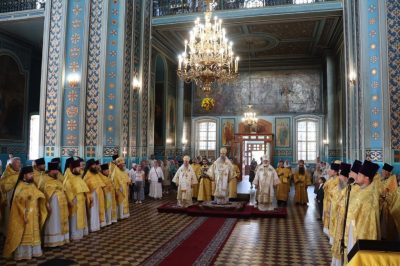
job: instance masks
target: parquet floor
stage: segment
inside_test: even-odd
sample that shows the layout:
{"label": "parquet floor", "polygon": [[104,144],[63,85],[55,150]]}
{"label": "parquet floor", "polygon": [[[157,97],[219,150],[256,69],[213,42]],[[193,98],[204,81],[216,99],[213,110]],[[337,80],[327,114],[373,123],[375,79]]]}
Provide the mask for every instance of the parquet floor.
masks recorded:
{"label": "parquet floor", "polygon": [[[251,219],[247,220],[239,219],[233,231],[215,261],[215,265],[330,265],[330,248],[327,238],[323,235],[321,224],[317,219],[317,212],[314,201],[314,196],[310,187],[309,192],[309,206],[297,206],[290,203],[288,207],[288,219]],[[56,258],[73,260],[80,265],[139,265],[159,248],[172,238],[181,230],[196,219],[182,214],[158,213],[156,209],[161,204],[175,199],[172,195],[157,201],[148,199],[142,204],[130,204],[131,218],[107,227],[98,232],[92,233],[80,241],[71,243],[62,247],[43,250],[45,255],[38,259],[17,262],[0,258],[0,265],[38,265]],[[2,250],[4,239],[0,237],[0,250]]]}

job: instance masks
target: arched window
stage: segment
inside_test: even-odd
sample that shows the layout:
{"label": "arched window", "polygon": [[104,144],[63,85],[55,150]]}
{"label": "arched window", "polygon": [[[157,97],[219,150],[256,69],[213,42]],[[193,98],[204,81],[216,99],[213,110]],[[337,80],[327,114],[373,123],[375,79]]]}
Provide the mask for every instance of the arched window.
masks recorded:
{"label": "arched window", "polygon": [[216,132],[217,125],[215,121],[209,120],[201,120],[196,123],[196,142],[195,140],[196,146],[196,155],[206,156],[208,158],[215,158],[216,154],[216,152],[217,146],[216,148],[217,136]]}
{"label": "arched window", "polygon": [[318,155],[319,151],[319,122],[317,119],[307,118],[303,118],[296,121],[296,132],[297,154],[297,159],[300,160],[311,161],[315,161]]}

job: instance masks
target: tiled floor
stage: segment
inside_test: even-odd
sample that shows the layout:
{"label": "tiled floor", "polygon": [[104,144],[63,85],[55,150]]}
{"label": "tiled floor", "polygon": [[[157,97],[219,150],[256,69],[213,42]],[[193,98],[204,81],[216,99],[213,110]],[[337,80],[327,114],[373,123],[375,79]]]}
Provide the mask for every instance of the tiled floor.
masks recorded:
{"label": "tiled floor", "polygon": [[[287,219],[265,219],[239,220],[230,236],[215,261],[215,265],[330,265],[330,251],[328,242],[322,231],[320,222],[316,220],[317,216],[314,204],[314,197],[310,187],[309,195],[310,199],[309,206],[297,206],[289,204]],[[17,262],[0,259],[0,265],[35,265],[56,258],[71,259],[82,265],[138,265],[187,225],[191,223],[195,218],[184,215],[176,214],[158,213],[156,209],[161,203],[173,200],[171,196],[161,201],[147,200],[142,204],[131,204],[131,218],[110,226],[98,232],[93,233],[81,240],[60,248],[46,249],[43,257],[29,261]],[[1,238],[0,249],[2,250],[3,240]]]}

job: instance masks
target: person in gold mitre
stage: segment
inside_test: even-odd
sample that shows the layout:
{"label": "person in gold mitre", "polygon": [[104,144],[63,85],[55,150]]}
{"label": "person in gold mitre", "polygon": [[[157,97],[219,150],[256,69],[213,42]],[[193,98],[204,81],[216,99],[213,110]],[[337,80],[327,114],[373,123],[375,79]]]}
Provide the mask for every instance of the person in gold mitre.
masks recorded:
{"label": "person in gold mitre", "polygon": [[195,173],[197,181],[195,185],[194,183],[192,186],[192,197],[196,199],[198,198],[199,188],[199,179],[201,175],[201,167],[200,163],[201,161],[201,157],[199,157],[193,159],[193,163],[191,165],[192,168]]}
{"label": "person in gold mitre", "polygon": [[239,164],[236,158],[233,160],[232,167],[233,165],[234,178],[232,178],[229,182],[229,199],[236,199],[237,197],[237,184],[242,178],[240,174]]}
{"label": "person in gold mitre", "polygon": [[298,168],[293,177],[295,185],[295,195],[294,199],[296,204],[301,204],[305,205],[308,203],[308,199],[307,186],[311,185],[311,178],[305,167],[304,162],[304,160],[299,160],[298,164]]}
{"label": "person in gold mitre", "polygon": [[80,172],[81,170],[81,165],[80,160],[74,160],[70,165],[70,169],[71,173],[65,179],[63,184],[68,203],[69,211],[70,239],[77,240],[82,239],[86,235],[88,235],[88,229],[86,209],[86,198],[85,193],[89,193],[89,189],[86,184],[83,180]]}
{"label": "person in gold mitre", "polygon": [[268,156],[264,155],[262,158],[263,162],[257,169],[254,181],[253,182],[257,191],[257,206],[260,211],[266,211],[274,209],[273,202],[275,192],[274,189],[280,182],[278,175],[274,168],[270,165]]}
{"label": "person in gold mitre", "polygon": [[207,173],[211,180],[215,182],[215,189],[213,195],[215,200],[217,204],[227,204],[229,201],[229,193],[228,184],[231,179],[235,178],[235,173],[234,173],[232,164],[227,157],[227,149],[223,147],[220,150],[220,156],[212,165],[209,169]]}
{"label": "person in gold mitre", "polygon": [[199,191],[197,199],[199,201],[211,201],[211,191],[212,189],[210,177],[206,174],[209,168],[209,164],[207,159],[203,157],[202,161],[200,178],[199,179]]}
{"label": "person in gold mitre", "polygon": [[276,195],[278,206],[282,205],[286,206],[288,199],[290,188],[290,180],[291,172],[290,168],[284,167],[284,163],[283,160],[280,160],[277,167],[276,171],[280,180],[280,184],[277,185],[277,195]]}
{"label": "person in gold mitre", "polygon": [[192,185],[197,184],[197,179],[196,174],[191,166],[189,165],[190,157],[186,155],[183,158],[183,164],[177,171],[175,175],[172,180],[177,186],[178,191],[177,192],[177,196],[178,206],[185,208],[192,205]]}
{"label": "person in gold mitre", "polygon": [[33,179],[36,186],[38,187],[39,185],[39,183],[42,178],[46,173],[45,170],[46,164],[44,158],[39,158],[34,161],[33,170],[34,175]]}
{"label": "person in gold mitre", "polygon": [[111,174],[111,179],[113,180],[115,188],[117,203],[117,213],[118,219],[125,219],[130,216],[129,209],[129,188],[130,180],[128,174],[125,170],[125,158],[120,157],[115,160],[116,166]]}
{"label": "person in gold mitre", "polygon": [[385,200],[388,194],[395,193],[398,187],[396,176],[392,174],[393,166],[385,163],[382,169],[382,176],[380,194],[380,213],[381,231],[381,235],[383,240],[396,240],[398,235],[398,231],[396,230],[396,226],[393,217],[390,213],[389,206],[386,200]]}
{"label": "person in gold mitre", "polygon": [[87,202],[89,217],[89,231],[94,232],[100,230],[100,227],[104,227],[106,225],[105,216],[105,198],[104,194],[103,189],[105,185],[99,173],[99,167],[97,163],[94,159],[89,159],[86,163],[85,174],[84,172],[83,179],[87,185],[89,189],[90,193],[87,193]]}
{"label": "person in gold mitre", "polygon": [[69,214],[68,209],[68,202],[64,190],[63,185],[61,181],[57,179],[59,171],[57,163],[53,163],[49,162],[48,165],[48,174],[52,179],[45,181],[43,187],[43,191],[45,195],[46,199],[50,206],[48,218],[45,224],[44,231],[44,247],[52,247],[61,246],[69,242],[69,223],[68,218]]}
{"label": "person in gold mitre", "polygon": [[365,160],[356,178],[356,183],[360,186],[360,190],[352,197],[350,197],[350,201],[346,225],[346,229],[348,233],[348,237],[347,250],[350,251],[357,240],[361,239],[370,240],[379,240],[380,238],[379,204],[379,195],[372,184],[373,179],[380,165]]}
{"label": "person in gold mitre", "polygon": [[30,259],[33,257],[39,257],[42,255],[41,242],[41,230],[45,222],[47,215],[45,195],[33,184],[33,168],[29,166],[22,168],[20,174],[19,172],[18,180],[13,191],[10,214],[10,221],[12,221],[9,225],[3,252],[4,257],[9,258],[14,255],[15,260]]}
{"label": "person in gold mitre", "polygon": [[106,224],[109,225],[112,223],[116,223],[117,221],[117,207],[116,202],[114,185],[112,181],[109,176],[109,164],[105,163],[107,164],[104,164],[100,165],[101,171],[101,175],[100,175],[105,185],[103,189],[105,196],[105,212]]}
{"label": "person in gold mitre", "polygon": [[8,164],[0,179],[0,207],[1,215],[0,215],[2,219],[0,224],[3,235],[6,235],[9,218],[10,209],[12,193],[15,186],[17,182],[19,173],[21,166],[21,161],[19,157],[12,157],[10,164]]}
{"label": "person in gold mitre", "polygon": [[341,161],[336,160],[333,164],[332,162],[329,172],[328,170],[329,179],[325,182],[323,189],[324,187],[324,191],[323,210],[324,210],[323,215],[323,231],[328,237],[330,236],[329,231],[330,216],[331,208],[331,201],[332,197],[331,192],[333,188],[337,186],[339,182],[338,171],[339,173],[340,165]]}

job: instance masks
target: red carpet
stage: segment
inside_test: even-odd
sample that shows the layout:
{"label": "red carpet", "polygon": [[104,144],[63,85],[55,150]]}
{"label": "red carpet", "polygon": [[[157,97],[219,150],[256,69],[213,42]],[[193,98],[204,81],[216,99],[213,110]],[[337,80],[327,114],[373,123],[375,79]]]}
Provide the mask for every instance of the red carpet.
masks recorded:
{"label": "red carpet", "polygon": [[165,266],[174,265],[208,265],[212,263],[228,238],[232,231],[236,223],[236,219],[210,218],[201,217],[196,219],[193,223],[180,232],[152,255],[150,257],[143,265],[161,265]]}
{"label": "red carpet", "polygon": [[260,211],[252,206],[247,205],[241,210],[232,210],[210,209],[201,208],[196,205],[191,206],[187,208],[183,208],[177,207],[175,202],[171,202],[162,205],[157,208],[159,212],[174,213],[182,213],[186,214],[190,216],[200,216],[234,218],[287,218],[287,208],[277,208],[271,211]]}

